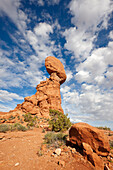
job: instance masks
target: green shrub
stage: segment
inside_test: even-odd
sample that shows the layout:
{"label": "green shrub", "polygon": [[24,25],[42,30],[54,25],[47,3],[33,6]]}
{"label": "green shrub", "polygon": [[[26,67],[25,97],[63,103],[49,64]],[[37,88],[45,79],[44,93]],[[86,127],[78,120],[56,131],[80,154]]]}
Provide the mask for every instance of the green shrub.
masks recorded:
{"label": "green shrub", "polygon": [[44,139],[45,143],[50,145],[54,145],[54,147],[58,147],[66,143],[66,139],[67,135],[63,133],[59,132],[57,133],[53,132],[49,132],[45,135]]}
{"label": "green shrub", "polygon": [[37,154],[39,157],[43,155],[43,151],[41,150],[41,146],[40,148],[37,153]]}
{"label": "green shrub", "polygon": [[45,143],[50,144],[54,143],[56,140],[56,136],[54,132],[48,132],[45,136],[44,140],[45,138]]}
{"label": "green shrub", "polygon": [[48,132],[45,136],[44,138],[45,142],[45,143],[50,144],[54,143],[56,141],[61,141],[66,142],[66,139],[67,135],[61,132],[56,133],[52,132]]}
{"label": "green shrub", "polygon": [[98,129],[107,130],[111,131],[112,130],[108,127],[107,126],[103,127],[99,126],[101,127],[97,127]]}
{"label": "green shrub", "polygon": [[0,127],[0,132],[4,132],[5,133],[7,131],[16,131],[14,130],[21,131],[25,131],[28,129],[26,127],[21,125],[22,124],[16,123],[14,124],[10,125],[12,124],[9,125],[5,124],[1,124]]}
{"label": "green shrub", "polygon": [[42,133],[45,133],[45,129],[44,130],[43,128]]}
{"label": "green shrub", "polygon": [[5,124],[1,124],[0,127],[0,132],[3,132],[4,133],[10,129],[9,126],[10,125]]}
{"label": "green shrub", "polygon": [[15,117],[11,115],[8,120],[12,120],[16,118]]}
{"label": "green shrub", "polygon": [[26,113],[24,116],[24,121],[26,122],[30,122],[32,118],[31,113]]}
{"label": "green shrub", "polygon": [[20,116],[17,116],[18,120],[20,120]]}
{"label": "green shrub", "polygon": [[36,125],[37,123],[37,116],[32,117],[31,113],[28,113],[24,115],[24,121],[27,122],[28,122],[27,125],[29,128],[31,126],[32,127]]}
{"label": "green shrub", "polygon": [[12,130],[25,131],[28,129],[24,126],[18,123],[13,124],[15,125],[11,125]]}
{"label": "green shrub", "polygon": [[112,136],[113,134],[109,132],[108,136]]}
{"label": "green shrub", "polygon": [[70,119],[67,117],[68,115],[67,113],[66,115],[58,111],[50,109],[50,113],[51,119],[49,120],[49,124],[52,129],[52,131],[58,132],[63,131],[64,131],[68,130],[71,125]]}
{"label": "green shrub", "polygon": [[110,147],[112,150],[113,148],[113,140],[111,141],[109,141]]}

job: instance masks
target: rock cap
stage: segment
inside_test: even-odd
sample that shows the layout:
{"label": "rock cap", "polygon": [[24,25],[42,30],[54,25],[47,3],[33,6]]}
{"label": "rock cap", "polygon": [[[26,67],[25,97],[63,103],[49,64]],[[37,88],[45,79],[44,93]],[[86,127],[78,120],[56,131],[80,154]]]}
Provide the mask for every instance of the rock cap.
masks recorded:
{"label": "rock cap", "polygon": [[50,56],[46,58],[45,61],[45,66],[47,71],[51,76],[52,73],[56,73],[57,75],[60,79],[60,84],[63,84],[64,83],[66,79],[66,75],[63,64],[62,64],[60,60],[55,57],[51,56]]}

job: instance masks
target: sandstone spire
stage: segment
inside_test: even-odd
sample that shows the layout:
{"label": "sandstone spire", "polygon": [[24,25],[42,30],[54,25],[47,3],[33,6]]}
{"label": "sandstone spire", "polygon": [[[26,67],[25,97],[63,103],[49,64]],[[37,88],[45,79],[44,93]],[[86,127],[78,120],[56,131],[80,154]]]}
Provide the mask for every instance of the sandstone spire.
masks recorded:
{"label": "sandstone spire", "polygon": [[61,106],[61,100],[60,89],[60,85],[65,82],[66,78],[66,76],[63,64],[57,58],[50,56],[45,59],[45,66],[47,70],[50,75],[50,76],[49,80],[47,77],[46,81],[42,81],[36,88],[37,90],[36,94],[35,94],[30,97],[25,97],[25,101],[21,104],[18,104],[16,108],[13,110],[9,112],[11,113],[17,113],[22,114],[30,112],[32,114],[37,114],[38,116],[49,117],[49,109],[54,109],[59,111],[63,113],[63,110]]}

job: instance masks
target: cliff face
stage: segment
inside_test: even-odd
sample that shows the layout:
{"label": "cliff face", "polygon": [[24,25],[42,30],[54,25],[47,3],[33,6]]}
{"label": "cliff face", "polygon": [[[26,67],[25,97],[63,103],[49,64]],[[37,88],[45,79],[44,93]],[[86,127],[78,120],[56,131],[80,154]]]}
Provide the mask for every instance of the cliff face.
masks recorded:
{"label": "cliff face", "polygon": [[51,57],[47,57],[45,61],[45,65],[47,70],[50,75],[50,76],[49,80],[47,77],[46,81],[42,81],[36,88],[37,90],[36,94],[35,94],[30,97],[25,97],[25,101],[21,104],[18,104],[16,108],[13,110],[9,112],[11,113],[18,113],[22,114],[30,112],[32,114],[36,114],[40,116],[47,117],[49,117],[49,109],[54,109],[59,111],[63,113],[63,110],[61,106],[61,100],[60,89],[60,85],[65,82],[66,78],[66,76],[64,68],[62,63],[57,58],[53,57],[49,56]]}

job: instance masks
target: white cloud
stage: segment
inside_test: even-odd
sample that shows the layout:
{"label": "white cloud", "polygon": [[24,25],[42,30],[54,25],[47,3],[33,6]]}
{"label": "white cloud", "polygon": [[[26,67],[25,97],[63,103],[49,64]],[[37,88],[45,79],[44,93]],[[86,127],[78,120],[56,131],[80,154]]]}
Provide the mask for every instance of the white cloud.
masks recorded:
{"label": "white cloud", "polygon": [[23,100],[24,98],[15,93],[12,93],[5,90],[0,90],[0,101],[3,102],[9,102],[15,100],[13,99],[18,100]]}
{"label": "white cloud", "polygon": [[[94,85],[83,84],[81,90],[79,94],[76,90],[72,89],[66,87],[62,89],[61,90],[63,96],[63,100],[65,111],[69,113],[70,117],[76,120],[77,119],[81,120],[82,121],[90,121],[101,120],[105,120],[110,121],[113,113],[112,114],[113,107],[112,102],[113,104],[113,90],[109,91],[105,91],[101,89],[97,88],[99,87]],[[107,118],[106,116],[107,114]]]}
{"label": "white cloud", "polygon": [[31,5],[32,3],[36,5],[42,6],[46,5],[46,2],[49,6],[52,5],[58,5],[60,1],[61,0],[30,0]]}
{"label": "white cloud", "polygon": [[44,6],[44,1],[42,0],[38,0],[37,2],[39,6]]}
{"label": "white cloud", "polygon": [[88,30],[93,31],[97,30],[98,23],[99,24],[102,20],[102,27],[106,28],[108,19],[110,13],[112,12],[113,8],[113,2],[110,0],[92,0],[93,1],[87,0],[71,0],[70,5],[69,3],[69,8],[72,15],[73,15],[72,19],[72,23],[78,27],[78,29],[83,30]]}
{"label": "white cloud", "polygon": [[[112,88],[112,83],[111,85],[112,80],[112,76],[110,78],[109,74],[109,70],[111,76],[113,71],[110,67],[109,69],[109,65],[113,65],[113,42],[109,42],[108,46],[106,47],[99,48],[94,50],[93,51],[91,55],[92,56],[87,57],[87,59],[83,62],[80,63],[76,68],[77,74],[75,75],[75,79],[80,83],[84,82],[84,81],[88,83],[96,83],[96,85],[100,86],[100,85],[104,87],[102,88]],[[107,75],[107,79],[106,77]]]}
{"label": "white cloud", "polygon": [[26,28],[26,22],[29,21],[26,14],[21,10],[19,9],[21,2],[20,4],[20,0],[12,0],[8,1],[6,0],[2,0],[4,1],[0,1],[0,13],[2,16],[4,12],[13,22],[14,22],[17,27],[21,32],[22,33],[24,33]]}
{"label": "white cloud", "polygon": [[39,23],[36,27],[35,25],[34,31],[37,36],[43,36],[41,37],[45,36],[43,37],[48,37],[50,33],[53,33],[53,29],[52,26],[46,23]]}
{"label": "white cloud", "polygon": [[[71,28],[64,30],[66,31],[62,34],[64,35],[66,40],[65,47],[67,49],[73,52],[74,53],[74,57],[78,59],[79,60],[83,60],[88,57],[90,53],[94,46],[93,42],[97,37],[99,29],[100,30],[104,28],[107,28],[108,25],[109,15],[113,10],[113,2],[110,0],[99,0],[101,1],[95,0],[91,0],[93,1],[87,0],[72,0],[69,5],[70,13],[72,14],[72,18],[71,22],[73,23],[75,27],[71,27]],[[98,27],[99,23],[101,25]]]}
{"label": "white cloud", "polygon": [[86,82],[90,80],[90,76],[88,71],[80,70],[75,76],[76,80],[80,83],[82,82]]}
{"label": "white cloud", "polygon": [[66,80],[67,82],[71,80],[73,78],[73,74],[72,71],[68,70],[66,70],[67,79]]}
{"label": "white cloud", "polygon": [[47,0],[45,1],[49,4],[47,5],[58,5],[60,1],[61,0]]}
{"label": "white cloud", "polygon": [[113,31],[111,31],[109,35],[109,38],[113,39]]}
{"label": "white cloud", "polygon": [[89,34],[91,33],[85,33],[85,32],[75,28],[76,27],[71,27],[70,29],[66,29],[64,33],[62,34],[64,35],[66,40],[65,47],[67,49],[72,51],[73,53],[74,51],[75,58],[77,58],[79,60],[86,58],[87,56],[90,52],[93,47],[93,43],[92,43],[95,37],[96,36]]}
{"label": "white cloud", "polygon": [[27,39],[29,43],[35,51],[41,61],[42,61],[48,56],[53,55],[53,51],[54,53],[55,51],[56,55],[60,53],[60,49],[59,46],[56,46],[54,41],[52,40],[51,39],[50,33],[51,35],[53,32],[54,23],[53,25],[48,24],[44,22],[38,24],[34,27],[34,31],[28,30],[26,36]]}
{"label": "white cloud", "polygon": [[3,105],[4,104],[0,104],[0,111],[4,112],[8,112],[7,111],[12,109],[12,107]]}
{"label": "white cloud", "polygon": [[60,91],[63,93],[65,93],[69,91],[70,89],[70,87],[68,86],[64,86],[66,87],[62,87]]}

